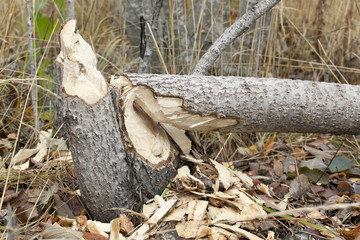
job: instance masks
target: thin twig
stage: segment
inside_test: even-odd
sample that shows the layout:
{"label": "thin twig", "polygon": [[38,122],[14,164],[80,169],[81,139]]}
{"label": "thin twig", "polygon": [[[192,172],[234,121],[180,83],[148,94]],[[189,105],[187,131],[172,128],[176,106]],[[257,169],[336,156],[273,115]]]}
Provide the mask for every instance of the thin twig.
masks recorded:
{"label": "thin twig", "polygon": [[37,92],[36,88],[37,82],[35,76],[35,69],[34,54],[33,35],[32,31],[31,14],[30,0],[26,0],[26,8],[27,22],[27,26],[29,42],[29,53],[30,73],[30,77],[32,78],[31,87],[31,97],[33,113],[34,120],[34,124],[36,129],[39,129],[39,123],[37,107],[38,98],[37,97]]}
{"label": "thin twig", "polygon": [[330,161],[326,168],[322,173],[315,183],[316,185],[324,175],[325,173],[329,168],[329,167],[333,161],[337,154],[341,148],[343,144],[343,143],[342,141],[339,147]]}
{"label": "thin twig", "polygon": [[75,16],[75,0],[68,0],[68,17],[70,18],[74,18]]}

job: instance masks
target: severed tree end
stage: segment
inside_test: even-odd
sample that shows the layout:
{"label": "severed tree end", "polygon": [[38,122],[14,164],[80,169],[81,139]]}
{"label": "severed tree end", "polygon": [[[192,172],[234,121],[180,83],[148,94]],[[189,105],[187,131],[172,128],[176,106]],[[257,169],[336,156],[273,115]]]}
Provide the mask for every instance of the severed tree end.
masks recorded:
{"label": "severed tree end", "polygon": [[56,61],[61,62],[64,68],[62,83],[62,87],[66,94],[72,96],[76,96],[83,100],[86,104],[91,105],[95,104],[105,96],[107,95],[108,91],[107,83],[101,73],[96,69],[97,59],[95,54],[90,45],[83,39],[79,33],[75,32],[76,26],[76,19],[68,19],[63,25],[60,33],[61,51]]}
{"label": "severed tree end", "polygon": [[[142,85],[134,86],[126,76],[123,75],[118,77],[112,77],[110,85],[119,91],[121,98],[120,106],[123,118],[122,122],[127,139],[134,148],[137,153],[144,159],[146,163],[155,168],[167,167],[173,160],[178,153],[177,148],[185,155],[189,154],[191,149],[191,142],[185,134],[185,130],[214,130],[231,126],[236,125],[237,121],[234,119],[217,118],[213,116],[201,116],[200,114],[189,111],[184,107],[184,100],[179,97],[156,96],[153,92],[151,88]],[[176,144],[178,148],[172,145],[172,141]]]}

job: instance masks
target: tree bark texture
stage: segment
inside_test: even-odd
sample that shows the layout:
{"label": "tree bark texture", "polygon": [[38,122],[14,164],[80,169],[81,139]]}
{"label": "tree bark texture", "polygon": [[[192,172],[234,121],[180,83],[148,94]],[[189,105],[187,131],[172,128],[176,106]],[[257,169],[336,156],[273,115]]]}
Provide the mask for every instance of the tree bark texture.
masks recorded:
{"label": "tree bark texture", "polygon": [[232,25],[224,31],[224,32],[207,51],[202,57],[197,64],[192,73],[194,75],[205,75],[210,69],[222,52],[238,37],[242,34],[245,33],[256,20],[267,12],[271,10],[280,0],[261,0],[252,8],[251,8]]}
{"label": "tree bark texture", "polygon": [[74,18],[75,16],[75,0],[68,0],[68,18]]}
{"label": "tree bark texture", "polygon": [[[140,61],[138,73],[142,74],[149,73],[149,68],[150,62],[155,45],[153,40],[149,32],[148,30],[148,37],[143,40],[147,41],[145,43],[145,51],[144,56],[141,56]],[[159,18],[160,12],[162,6],[163,0],[156,0],[154,4],[153,10],[152,12],[151,27],[152,31],[155,36],[153,37],[157,37],[158,35]],[[147,29],[146,26],[145,29]]]}
{"label": "tree bark texture", "polygon": [[54,98],[54,110],[55,108],[54,114],[53,127],[57,137],[65,137],[66,139],[65,132],[63,126],[64,111],[63,104],[63,94],[61,93],[62,75],[63,69],[63,65],[60,61],[55,61],[54,68],[54,93],[59,96]]}
{"label": "tree bark texture", "polygon": [[[112,91],[96,68],[96,58],[89,45],[75,32],[75,19],[70,19],[64,25],[60,34],[61,44],[61,52],[57,58],[55,67],[56,79],[62,84],[57,86],[57,92],[61,97],[55,105],[57,113],[56,118],[59,122],[63,122],[63,128],[68,139],[68,144],[71,151],[77,177],[82,198],[87,208],[95,219],[103,221],[109,221],[117,217],[120,211],[105,211],[110,208],[119,207],[139,211],[142,204],[156,194],[160,194],[175,175],[179,158],[175,157],[161,167],[151,167],[139,156],[126,139],[121,117],[117,92]],[[100,85],[104,93],[99,94],[95,91]],[[96,93],[95,95],[85,95],[89,92]],[[85,91],[81,88],[88,86]]]}
{"label": "tree bark texture", "polygon": [[232,118],[237,120],[237,124],[226,130],[245,132],[284,132],[350,134],[360,134],[360,86],[286,79],[230,77],[171,75],[149,75],[127,74],[133,84],[145,85],[151,88],[157,96],[170,96],[184,99],[184,108],[189,111],[203,115],[215,115],[221,118]]}

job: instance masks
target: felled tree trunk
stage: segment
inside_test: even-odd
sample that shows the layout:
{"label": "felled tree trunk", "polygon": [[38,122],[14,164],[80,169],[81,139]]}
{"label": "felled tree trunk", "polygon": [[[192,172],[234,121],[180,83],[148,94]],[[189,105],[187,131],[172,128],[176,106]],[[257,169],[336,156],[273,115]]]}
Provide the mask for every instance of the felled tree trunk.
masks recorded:
{"label": "felled tree trunk", "polygon": [[117,207],[139,210],[142,203],[157,194],[161,193],[164,188],[175,174],[178,160],[177,155],[178,151],[172,142],[167,137],[165,132],[149,119],[147,128],[142,130],[147,131],[147,137],[153,138],[157,137],[162,138],[163,142],[147,142],[148,152],[140,151],[142,155],[138,154],[130,140],[125,128],[121,113],[124,109],[117,109],[118,103],[115,99],[119,97],[117,93],[112,91],[101,74],[96,68],[96,57],[90,46],[82,38],[79,34],[74,32],[76,21],[72,19],[65,23],[60,33],[61,51],[56,61],[57,67],[57,73],[61,78],[61,97],[57,118],[62,120],[72,155],[82,198],[95,219],[108,221],[118,216],[119,211],[106,211],[106,209]]}
{"label": "felled tree trunk", "polygon": [[[214,130],[241,132],[283,132],[316,133],[351,134],[355,135],[360,134],[360,86],[299,80],[267,78],[199,76],[189,75],[150,75],[128,74],[128,78],[136,85],[146,85],[157,98],[161,97],[164,107],[166,103],[163,96],[172,96],[166,98],[174,102],[176,98],[179,106],[184,112],[193,113],[190,118],[196,119],[196,115],[205,117],[193,120],[192,125],[182,121],[173,124],[182,129],[207,131]],[[178,118],[171,117],[173,123]],[[179,113],[173,111],[174,115]]]}
{"label": "felled tree trunk", "polygon": [[110,87],[96,67],[96,56],[91,48],[75,30],[76,20],[69,20],[64,25],[60,34],[61,52],[56,60],[58,81],[62,83],[58,93],[62,97],[57,104],[57,118],[62,120],[72,154],[82,196],[86,205],[96,219],[109,220],[115,217],[117,213],[112,211],[104,212],[107,208],[118,207],[139,210],[142,202],[156,194],[161,193],[176,172],[179,154],[190,154],[191,143],[185,134],[185,130],[211,130],[253,132],[269,131],[274,132],[304,132],[346,134],[360,134],[360,86],[355,86],[305,81],[232,77],[219,77],[130,74],[126,76],[112,77]]}

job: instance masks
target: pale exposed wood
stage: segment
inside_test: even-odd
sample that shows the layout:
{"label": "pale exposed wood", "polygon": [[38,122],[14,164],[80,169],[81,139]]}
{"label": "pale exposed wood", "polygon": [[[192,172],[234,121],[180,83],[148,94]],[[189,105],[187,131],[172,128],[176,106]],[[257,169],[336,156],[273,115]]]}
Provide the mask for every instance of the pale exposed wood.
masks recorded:
{"label": "pale exposed wood", "polygon": [[[120,100],[116,91],[111,91],[100,72],[96,68],[96,57],[90,46],[85,42],[79,34],[75,33],[75,20],[71,19],[66,22],[60,34],[61,44],[61,52],[56,61],[56,68],[57,80],[62,86],[56,90],[61,97],[57,103],[60,108],[57,116],[64,124],[64,128],[72,155],[81,194],[87,208],[96,220],[108,221],[118,216],[119,211],[106,211],[107,209],[117,207],[139,211],[143,202],[162,192],[170,180],[175,176],[178,159],[175,154],[173,143],[168,140],[169,146],[168,152],[160,153],[170,155],[165,159],[159,158],[157,164],[151,164],[152,162],[138,153],[129,139],[124,121],[122,109],[118,107]],[[154,142],[156,147],[162,142]],[[167,134],[163,134],[163,138],[167,138]],[[147,142],[146,135],[143,141]]]}
{"label": "pale exposed wood", "polygon": [[57,94],[62,96],[56,104],[57,108],[58,126],[62,121],[71,151],[82,196],[86,205],[95,218],[99,220],[110,220],[117,216],[117,212],[104,211],[109,208],[118,207],[138,210],[144,201],[163,191],[168,182],[175,176],[178,165],[178,152],[189,153],[190,145],[183,130],[215,130],[249,132],[309,132],[343,134],[360,134],[360,86],[356,86],[284,79],[264,79],[233,77],[219,77],[164,75],[148,75],[130,74],[126,77],[113,78],[113,90],[110,89],[103,77],[96,68],[96,58],[92,49],[75,30],[75,20],[68,20],[61,32],[61,52],[56,61]]}
{"label": "pale exposed wood", "polygon": [[171,199],[167,201],[149,218],[146,223],[142,224],[142,226],[132,234],[129,238],[130,239],[145,239],[145,234],[151,230],[157,223],[158,222],[172,209],[177,201],[176,199]]}

